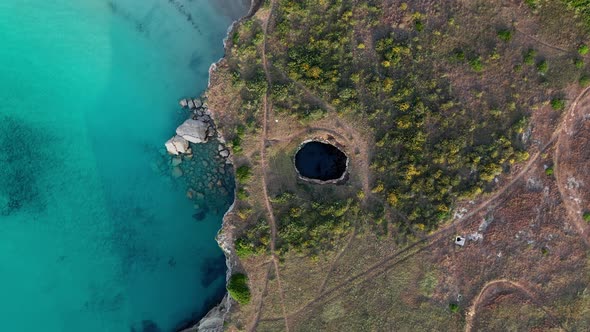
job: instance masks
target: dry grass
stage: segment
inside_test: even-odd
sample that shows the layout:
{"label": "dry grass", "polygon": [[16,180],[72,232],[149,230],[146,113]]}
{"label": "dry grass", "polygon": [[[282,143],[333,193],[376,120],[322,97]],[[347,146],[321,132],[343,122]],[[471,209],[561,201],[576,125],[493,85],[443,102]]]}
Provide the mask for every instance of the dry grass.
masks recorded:
{"label": "dry grass", "polygon": [[[457,331],[465,328],[467,310],[480,297],[474,309],[473,330],[590,330],[590,261],[587,247],[579,234],[589,229],[573,219],[572,209],[590,208],[588,157],[590,99],[583,99],[564,135],[558,131],[565,115],[551,109],[547,104],[548,97],[559,93],[571,102],[581,92],[580,88],[567,82],[576,45],[586,37],[548,17],[548,10],[556,10],[552,4],[536,15],[518,1],[464,2],[454,17],[457,27],[451,43],[439,46],[451,50],[460,44],[475,48],[496,36],[496,28],[509,26],[517,29],[499,61],[488,61],[486,75],[440,64],[461,100],[477,116],[478,107],[492,107],[496,96],[508,91],[526,101],[531,115],[530,138],[527,142],[530,155],[540,154],[525,170],[524,164],[513,166],[498,178],[494,192],[500,192],[513,178],[518,180],[498,196],[487,196],[456,203],[469,211],[480,205],[484,208],[467,218],[446,224],[443,231],[406,237],[401,235],[393,222],[378,224],[366,216],[352,222],[356,228],[354,238],[345,237],[331,249],[317,257],[289,254],[283,256],[279,265],[282,290],[278,286],[275,271],[269,267],[270,256],[251,257],[241,262],[250,279],[253,297],[252,304],[234,309],[228,328],[238,330],[285,331],[283,303],[291,331]],[[236,205],[236,209],[249,208],[253,211],[246,220],[233,218],[237,233],[265,214],[260,180],[265,172],[269,197],[289,190],[303,196],[308,191],[350,198],[363,190],[366,195],[365,208],[369,211],[372,203],[369,189],[371,151],[357,148],[371,145],[374,139],[363,124],[331,114],[314,123],[303,123],[290,115],[269,113],[266,152],[268,170],[259,168],[260,130],[248,132],[244,138],[243,152],[235,156],[236,165],[252,165],[253,177],[245,186],[250,196]],[[350,180],[345,185],[321,187],[302,183],[293,171],[292,156],[297,146],[305,139],[330,136],[344,147],[352,160]],[[222,64],[213,76],[209,97],[210,107],[215,110],[222,130],[231,136],[240,122],[240,96],[232,88],[228,67]],[[526,67],[515,73],[514,67],[522,63],[523,52],[532,47],[552,65],[547,75],[554,78],[550,85],[531,80],[535,67]],[[549,145],[547,151],[539,152],[555,139],[560,147],[558,163],[562,189],[573,175],[582,185],[562,193],[554,176],[545,175],[545,167],[554,164],[555,145]],[[385,17],[401,29],[409,22],[407,17],[397,15],[400,1],[386,1]],[[483,238],[458,248],[452,241],[455,234],[480,234]],[[447,6],[459,6],[454,1],[437,2],[438,12],[431,15],[437,19],[448,20]],[[528,292],[500,284],[482,292],[484,286],[500,278],[522,285]],[[417,1],[415,7],[429,13],[434,5],[429,1]],[[267,8],[254,18],[263,21],[269,16]],[[459,304],[459,313],[450,312],[449,303]],[[369,46],[367,30],[358,31]],[[525,174],[519,178],[514,177],[524,168]],[[273,207],[279,223],[280,211]],[[575,205],[563,204],[577,198]],[[485,219],[488,227],[481,227]]]}

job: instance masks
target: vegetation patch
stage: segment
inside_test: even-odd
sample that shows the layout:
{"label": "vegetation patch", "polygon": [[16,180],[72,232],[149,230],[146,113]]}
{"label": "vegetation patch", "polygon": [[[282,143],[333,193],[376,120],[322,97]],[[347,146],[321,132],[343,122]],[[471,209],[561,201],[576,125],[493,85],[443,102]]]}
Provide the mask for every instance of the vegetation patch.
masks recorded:
{"label": "vegetation patch", "polygon": [[545,174],[548,176],[553,176],[554,172],[554,168],[552,167],[547,167],[545,170]]}
{"label": "vegetation patch", "polygon": [[549,66],[546,60],[540,60],[537,65],[537,69],[540,74],[547,74],[548,70],[549,70]]}
{"label": "vegetation patch", "polygon": [[499,38],[503,41],[507,42],[511,40],[512,38],[512,30],[508,29],[501,29],[497,31],[498,38]]}
{"label": "vegetation patch", "polygon": [[239,303],[239,304],[244,305],[249,303],[251,299],[251,295],[250,290],[248,286],[248,280],[247,276],[241,273],[236,273],[231,276],[229,281],[227,285],[227,289],[231,297]]}
{"label": "vegetation patch", "polygon": [[564,109],[566,104],[565,100],[561,98],[553,98],[550,103],[552,108],[555,110],[559,110],[560,111]]}
{"label": "vegetation patch", "polygon": [[[532,10],[514,3],[480,2],[397,2],[342,0],[301,1],[277,0],[263,2],[260,12],[239,25],[225,65],[217,69],[233,81],[224,91],[234,92],[238,100],[224,111],[244,128],[231,132],[227,142],[243,150],[236,160],[242,165],[254,165],[256,175],[265,173],[268,197],[261,198],[261,178],[252,178],[251,171],[239,170],[237,177],[244,191],[238,191],[235,249],[254,281],[255,269],[265,269],[271,241],[281,262],[280,273],[287,312],[297,312],[303,303],[313,303],[289,321],[293,330],[322,330],[327,326],[342,330],[390,327],[426,330],[458,330],[464,326],[463,301],[455,297],[457,284],[469,303],[481,285],[507,272],[526,281],[530,275],[544,275],[547,280],[573,276],[581,255],[567,255],[559,261],[550,252],[563,252],[563,221],[540,214],[544,226],[542,232],[561,234],[550,242],[531,245],[513,238],[515,232],[530,226],[527,221],[510,223],[515,229],[495,229],[493,250],[503,249],[504,258],[486,257],[486,269],[479,268],[482,263],[474,259],[488,244],[449,256],[449,246],[437,247],[435,229],[450,220],[469,201],[482,212],[490,202],[503,205],[492,213],[507,220],[527,219],[523,212],[539,192],[522,190],[518,177],[536,172],[535,163],[525,164],[529,147],[537,148],[534,138],[550,137],[561,118],[547,106],[562,110],[566,107],[565,96],[574,97],[575,89],[570,83],[588,84],[584,54],[576,50],[579,42],[587,39],[573,30],[580,24],[570,10],[548,10],[565,7],[562,2],[527,1]],[[346,144],[353,172],[345,185],[315,185],[299,179],[293,170],[293,153],[301,137],[337,135]],[[256,317],[280,317],[279,287],[271,287]],[[327,290],[355,275],[362,281],[335,293],[333,300],[313,302],[320,284]],[[378,276],[367,271],[381,260],[389,261]],[[275,238],[271,237],[267,198],[274,216]],[[513,186],[500,201],[491,193]],[[424,260],[437,265],[434,269],[416,269]],[[389,260],[400,252],[408,252],[407,261]],[[453,271],[472,271],[449,278],[441,277]],[[266,137],[264,164],[259,143]],[[269,118],[266,131],[261,130],[264,117]],[[553,176],[553,167],[545,169],[546,176]],[[533,202],[545,208],[546,199]],[[262,27],[268,27],[268,35],[261,36]],[[543,257],[547,266],[535,265]],[[536,158],[549,158],[541,151]],[[535,128],[532,139],[527,128]],[[281,329],[278,319],[272,326]],[[433,247],[422,252],[422,245]]]}
{"label": "vegetation patch", "polygon": [[536,54],[537,54],[535,50],[533,49],[528,49],[524,55],[523,58],[524,63],[528,65],[534,65],[535,61]]}
{"label": "vegetation patch", "polygon": [[420,282],[419,287],[421,294],[427,297],[431,297],[436,289],[436,287],[438,284],[438,277],[436,271],[428,271],[424,276]]}
{"label": "vegetation patch", "polygon": [[296,195],[289,192],[285,192],[272,199],[274,207],[279,211],[278,231],[280,239],[276,246],[281,253],[290,250],[302,253],[310,253],[319,252],[332,247],[342,237],[349,232],[352,221],[359,218],[360,206],[353,199],[341,200],[336,197],[332,197],[325,195],[312,195],[308,198]]}
{"label": "vegetation patch", "polygon": [[236,178],[239,184],[246,184],[250,179],[252,175],[250,167],[246,165],[242,165],[236,169]]}

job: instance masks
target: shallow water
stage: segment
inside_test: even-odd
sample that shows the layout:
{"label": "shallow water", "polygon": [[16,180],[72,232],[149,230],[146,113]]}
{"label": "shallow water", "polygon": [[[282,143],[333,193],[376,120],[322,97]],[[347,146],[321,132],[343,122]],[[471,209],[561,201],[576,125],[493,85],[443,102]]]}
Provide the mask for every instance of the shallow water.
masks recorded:
{"label": "shallow water", "polygon": [[[222,4],[213,0],[51,0],[2,0],[0,4],[0,196],[0,316],[2,331],[170,331],[187,319],[196,319],[213,302],[218,301],[223,288],[225,273],[223,256],[214,239],[231,197],[210,189],[201,181],[194,190],[205,194],[205,198],[197,203],[186,198],[187,175],[178,179],[171,178],[167,157],[160,149],[186,115],[178,107],[178,98],[197,95],[206,87],[208,66],[222,56],[222,40],[234,16],[245,11],[242,0],[227,0]],[[195,148],[195,155],[212,166],[216,143]],[[197,175],[205,168],[203,162],[184,163],[185,170],[189,165]],[[195,220],[195,203],[204,216],[203,220]]]}

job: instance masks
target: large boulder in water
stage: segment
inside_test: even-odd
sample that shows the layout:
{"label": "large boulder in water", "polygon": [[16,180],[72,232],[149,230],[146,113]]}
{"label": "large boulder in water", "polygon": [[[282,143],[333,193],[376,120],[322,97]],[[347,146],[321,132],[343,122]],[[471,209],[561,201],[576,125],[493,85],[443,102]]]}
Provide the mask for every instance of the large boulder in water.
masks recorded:
{"label": "large boulder in water", "polygon": [[188,119],[181,125],[176,129],[176,133],[183,138],[190,142],[195,143],[202,143],[207,141],[207,130],[209,126],[207,123],[198,120]]}
{"label": "large boulder in water", "polygon": [[175,155],[184,154],[188,152],[189,150],[189,143],[187,140],[180,136],[176,135],[170,139],[165,143],[166,148],[169,153]]}

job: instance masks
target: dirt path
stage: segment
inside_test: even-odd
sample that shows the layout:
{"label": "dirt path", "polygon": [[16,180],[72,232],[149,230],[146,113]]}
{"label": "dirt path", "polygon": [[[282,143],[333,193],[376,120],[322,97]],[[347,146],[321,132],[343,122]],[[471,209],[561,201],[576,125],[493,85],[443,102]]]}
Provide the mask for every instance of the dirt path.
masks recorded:
{"label": "dirt path", "polygon": [[515,27],[515,31],[521,34],[525,37],[531,40],[544,46],[558,51],[567,53],[573,51],[554,45],[550,44],[531,35]]}
{"label": "dirt path", "polygon": [[[262,291],[261,294],[260,302],[258,303],[257,308],[255,311],[255,316],[253,322],[252,320],[252,325],[248,330],[248,331],[253,332],[257,330],[257,327],[260,320],[260,314],[261,316],[262,309],[264,302],[263,300],[267,290],[270,272],[271,270],[271,265],[269,264],[268,266],[266,275],[264,281],[264,286]],[[269,262],[265,262],[266,265]]]}
{"label": "dirt path", "polygon": [[478,308],[486,299],[486,293],[494,287],[509,289],[513,289],[521,293],[547,314],[556,325],[561,326],[560,321],[537,299],[533,292],[520,283],[506,279],[498,279],[489,282],[484,285],[475,299],[472,305],[468,310],[466,317],[465,332],[471,332],[473,328],[473,322]]}
{"label": "dirt path", "polygon": [[[357,281],[364,282],[381,274],[398,264],[421,252],[439,241],[452,234],[459,226],[464,224],[477,214],[497,201],[501,196],[507,192],[528,173],[538,160],[560,137],[566,120],[575,110],[579,101],[590,89],[588,86],[578,95],[570,106],[568,112],[559,124],[549,140],[533,155],[516,175],[510,178],[509,182],[477,205],[461,218],[457,219],[451,223],[428,236],[391,255],[372,265],[362,272],[354,276],[348,278],[326,291],[325,286],[336,262],[350,243],[347,243],[346,247],[337,256],[320,288],[320,294],[315,298],[288,315],[284,313],[283,317],[276,317],[263,320],[270,321],[284,319],[287,323],[287,317],[292,317],[301,313],[306,309],[331,295],[335,294],[342,289],[349,289],[352,283]],[[478,305],[482,302],[482,297],[490,286],[503,283],[516,288],[534,301],[536,300],[532,293],[518,283],[503,279],[488,282],[480,292],[467,316],[473,316]],[[336,112],[335,108],[322,98],[317,96],[300,82],[291,80],[311,98],[325,109],[331,112]],[[361,171],[363,175],[362,181],[365,192],[370,192],[369,169],[369,154],[364,154],[361,163],[364,167]],[[544,42],[519,30],[516,30],[527,37],[547,47],[564,52],[570,51]],[[344,124],[343,126],[347,133],[353,135],[357,132]],[[473,318],[467,318],[472,320],[467,323],[466,330],[470,332]],[[540,306],[551,318],[557,321],[544,307]],[[262,58],[267,73],[267,66],[266,59]],[[361,147],[364,151],[368,151],[368,143],[366,147]],[[362,143],[367,140],[357,140]],[[587,243],[585,236],[583,240]]]}
{"label": "dirt path", "polygon": [[[276,4],[276,0],[272,0],[268,17],[264,25],[264,39],[262,47],[262,63],[267,82],[267,90],[263,98],[263,112],[262,133],[260,141],[260,157],[261,173],[262,193],[265,205],[268,215],[271,232],[270,250],[276,278],[278,290],[280,296],[282,309],[285,323],[285,330],[289,332],[289,324],[285,304],[284,293],[281,280],[278,259],[276,253],[276,238],[277,231],[276,222],[268,193],[267,178],[266,147],[268,132],[268,119],[272,109],[272,105],[270,99],[270,93],[272,86],[272,80],[270,75],[268,62],[266,54],[268,34],[268,28],[272,18]],[[256,315],[260,315],[259,311]]]}
{"label": "dirt path", "polygon": [[[585,244],[590,247],[590,240],[588,235],[585,231],[586,225],[572,202],[568,198],[562,173],[559,166],[560,149],[562,144],[568,134],[567,129],[568,125],[575,123],[579,118],[577,110],[577,106],[581,99],[586,95],[590,88],[590,86],[582,90],[582,92],[574,99],[562,121],[552,136],[552,141],[557,140],[554,156],[555,176],[559,191],[569,216]],[[515,30],[530,39],[540,44],[552,49],[567,53],[572,51],[558,46],[553,45],[537,38],[515,27]],[[585,58],[589,56],[582,56]]]}
{"label": "dirt path", "polygon": [[572,103],[568,112],[564,117],[561,128],[560,128],[554,156],[555,176],[558,189],[567,211],[570,218],[587,247],[590,246],[590,241],[585,231],[587,226],[576,206],[569,197],[566,186],[567,181],[562,173],[559,159],[562,152],[561,146],[566,144],[565,141],[569,139],[573,139],[574,132],[569,129],[575,125],[584,114],[579,114],[582,109],[577,107],[579,102],[585,97],[590,90],[590,86],[582,91],[575,99]]}
{"label": "dirt path", "polygon": [[328,271],[319,288],[318,293],[319,294],[321,294],[325,289],[327,283],[330,278],[337,263],[341,257],[347,250],[348,248],[351,244],[356,235],[356,227],[354,227],[352,232],[346,244],[336,256],[332,262]]}
{"label": "dirt path", "polygon": [[[483,201],[461,218],[457,219],[452,223],[440,229],[434,233],[385,258],[379,262],[373,265],[363,272],[347,279],[330,289],[324,291],[315,298],[289,315],[291,317],[300,313],[311,305],[317,303],[328,295],[340,290],[338,289],[349,287],[351,282],[361,279],[367,280],[383,273],[392,267],[431,246],[438,241],[447,236],[453,234],[458,226],[464,223],[481,211],[489,206],[510,189],[520,180],[524,177],[535,163],[546,150],[549,149],[559,136],[566,117],[562,121],[554,132],[551,138],[538,152],[534,154],[519,172],[503,187]],[[570,107],[568,113],[572,112],[576,107],[580,99],[590,88],[590,86],[582,91],[574,101]],[[390,262],[406,253],[409,254],[390,264]],[[419,248],[418,245],[426,243],[425,247]],[[410,251],[416,247],[420,249],[413,252]]]}

